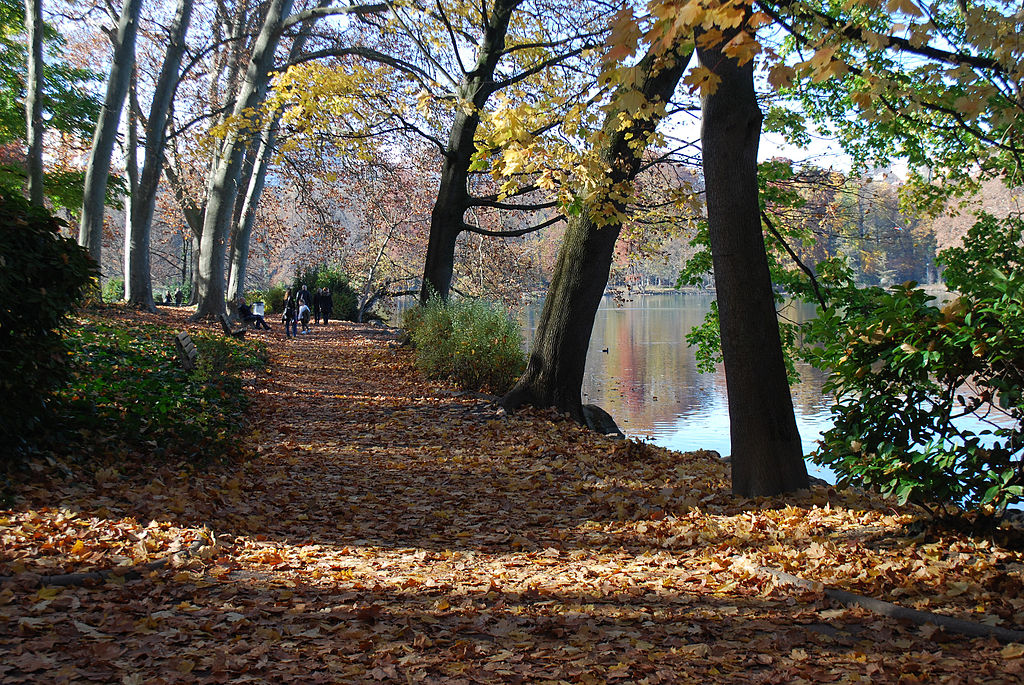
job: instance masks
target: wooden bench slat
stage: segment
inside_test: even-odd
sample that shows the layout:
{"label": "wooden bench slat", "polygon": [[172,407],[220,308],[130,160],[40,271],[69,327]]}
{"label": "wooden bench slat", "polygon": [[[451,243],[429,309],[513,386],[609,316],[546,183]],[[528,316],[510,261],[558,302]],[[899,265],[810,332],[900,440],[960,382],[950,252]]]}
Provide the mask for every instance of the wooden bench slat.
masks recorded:
{"label": "wooden bench slat", "polygon": [[186,331],[176,334],[174,339],[176,347],[181,358],[182,367],[189,372],[195,368],[198,357],[198,350]]}
{"label": "wooden bench slat", "polygon": [[219,319],[225,335],[240,338],[244,338],[246,331],[246,326],[239,329],[233,329],[230,325],[225,314],[220,314]]}

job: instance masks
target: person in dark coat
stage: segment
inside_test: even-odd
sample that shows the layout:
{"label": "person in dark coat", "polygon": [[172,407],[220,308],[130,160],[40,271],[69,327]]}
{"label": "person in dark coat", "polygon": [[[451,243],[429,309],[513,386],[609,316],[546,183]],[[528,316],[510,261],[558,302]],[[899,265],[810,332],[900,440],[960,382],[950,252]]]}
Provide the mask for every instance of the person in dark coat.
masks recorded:
{"label": "person in dark coat", "polygon": [[312,309],[315,324],[319,325],[321,316],[321,299],[322,289],[315,289],[312,296],[313,300]]}
{"label": "person in dark coat", "polygon": [[313,300],[312,299],[312,295],[308,289],[306,285],[303,284],[297,294],[297,300],[301,301],[307,305],[307,307],[312,307]]}
{"label": "person in dark coat", "polygon": [[284,303],[284,308],[282,316],[282,320],[285,328],[286,338],[297,336],[297,309],[296,298],[292,297],[290,290],[285,292]]}
{"label": "person in dark coat", "polygon": [[255,314],[245,301],[245,299],[240,297],[237,303],[238,314],[242,322],[246,324],[252,324],[257,328],[261,327],[266,330],[270,330],[270,326],[266,322],[263,316]]}
{"label": "person in dark coat", "polygon": [[328,324],[328,319],[333,313],[333,302],[331,292],[326,286],[322,291],[320,301],[321,313],[324,325]]}

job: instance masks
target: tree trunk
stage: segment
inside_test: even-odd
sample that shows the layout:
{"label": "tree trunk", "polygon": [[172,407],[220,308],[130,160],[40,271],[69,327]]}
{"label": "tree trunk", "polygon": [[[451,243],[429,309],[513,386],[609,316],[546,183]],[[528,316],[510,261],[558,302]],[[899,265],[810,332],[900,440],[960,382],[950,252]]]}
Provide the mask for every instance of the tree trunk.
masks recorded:
{"label": "tree trunk", "polygon": [[[229,298],[233,300],[244,296],[245,282],[253,227],[264,187],[271,156],[276,144],[279,116],[274,115],[264,124],[257,148],[254,152],[252,168],[248,170],[245,196],[232,228],[230,271],[228,290]],[[296,59],[303,51],[315,22],[311,20],[304,22],[289,51],[289,60]]]}
{"label": "tree trunk", "polygon": [[777,316],[761,225],[757,178],[757,154],[762,116],[755,97],[752,61],[742,67],[716,49],[697,48],[702,64],[722,78],[717,90],[703,99],[702,147],[708,221],[719,314],[722,350],[726,374],[730,421],[732,478],[733,492],[742,496],[769,496],[809,487],[779,336]]}
{"label": "tree trunk", "polygon": [[116,39],[104,103],[98,119],[85,175],[82,212],[78,243],[87,249],[95,261],[102,267],[102,247],[106,192],[113,150],[116,140],[121,111],[126,97],[134,65],[136,36],[142,0],[124,0],[119,20]]}
{"label": "tree trunk", "polygon": [[[139,259],[139,255],[133,250],[132,239],[133,235],[132,220],[136,205],[139,201],[138,140],[138,116],[139,106],[137,98],[137,71],[134,67],[125,109],[127,113],[126,121],[127,139],[125,148],[126,170],[129,191],[125,201],[124,210],[123,282],[124,286],[124,299],[128,302],[132,302],[132,282],[133,260]],[[155,307],[151,307],[150,311],[155,311]],[[149,302],[152,306],[152,297]]]}
{"label": "tree trunk", "polygon": [[[509,412],[524,404],[542,407],[553,407],[588,425],[592,424],[582,404],[581,393],[587,353],[595,317],[607,283],[615,245],[622,225],[618,218],[602,224],[597,223],[596,203],[588,203],[579,215],[570,217],[543,309],[526,370],[515,386],[502,400],[502,404]],[[645,146],[630,148],[629,142],[645,141],[664,115],[654,115],[648,118],[630,117],[631,125],[621,128],[618,108],[606,114],[603,132],[607,141],[600,153],[609,170],[609,188],[631,181],[638,171]],[[652,49],[636,67],[643,76],[636,87],[646,102],[668,103],[691,55],[671,53],[661,56]],[[616,207],[621,212],[625,207],[624,200],[616,200]]]}
{"label": "tree trunk", "polygon": [[[226,284],[225,280],[226,244],[246,142],[239,130],[233,129],[227,136],[220,148],[221,152],[219,164],[213,178],[207,202],[200,251],[196,318],[215,317],[225,313]],[[276,48],[280,38],[278,27],[292,6],[292,0],[271,0],[259,35],[253,47],[252,54],[233,114],[235,118],[242,119],[257,108],[265,97]]]}
{"label": "tree trunk", "polygon": [[278,119],[274,117],[272,121],[268,121],[262,132],[260,145],[254,156],[253,167],[248,176],[247,188],[241,207],[240,215],[232,230],[230,270],[228,294],[230,300],[235,300],[240,297],[244,297],[246,275],[253,227],[255,223],[256,214],[265,184],[266,175],[269,164],[269,159],[275,143]]}
{"label": "tree trunk", "polygon": [[497,65],[504,52],[507,30],[515,10],[523,0],[495,0],[473,70],[466,74],[459,88],[459,98],[474,105],[470,114],[457,108],[442,166],[440,185],[432,213],[420,300],[424,304],[432,294],[447,299],[452,280],[456,242],[465,225],[464,216],[469,205],[468,180],[471,158],[476,150],[474,139],[480,120],[478,112],[483,109],[494,90],[494,76]]}
{"label": "tree trunk", "polygon": [[185,39],[191,20],[193,0],[178,0],[175,16],[169,31],[168,44],[159,76],[154,89],[153,98],[146,128],[145,156],[136,199],[133,195],[130,234],[130,243],[126,250],[130,251],[129,266],[125,279],[129,303],[150,311],[155,311],[152,290],[152,279],[150,257],[151,230],[156,198],[164,156],[163,152],[168,118],[173,97],[179,76],[179,71],[185,48]]}
{"label": "tree trunk", "polygon": [[43,103],[42,99],[43,81],[43,35],[44,27],[42,11],[42,0],[25,0],[25,23],[27,35],[28,50],[25,104],[28,148],[27,154],[28,187],[29,199],[32,204],[40,207],[44,205],[43,126]]}

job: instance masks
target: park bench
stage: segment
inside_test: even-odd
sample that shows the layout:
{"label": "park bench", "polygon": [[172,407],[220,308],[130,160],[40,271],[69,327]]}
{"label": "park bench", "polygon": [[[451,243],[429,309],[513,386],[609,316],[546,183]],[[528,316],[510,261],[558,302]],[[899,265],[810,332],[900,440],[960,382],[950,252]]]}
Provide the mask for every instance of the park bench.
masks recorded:
{"label": "park bench", "polygon": [[181,332],[175,335],[175,345],[181,358],[181,364],[186,371],[190,371],[195,368],[198,357],[198,351],[194,343],[186,332]]}
{"label": "park bench", "polygon": [[236,329],[231,326],[225,314],[220,314],[219,319],[223,329],[224,335],[239,338],[239,339],[244,338],[247,328],[246,326]]}

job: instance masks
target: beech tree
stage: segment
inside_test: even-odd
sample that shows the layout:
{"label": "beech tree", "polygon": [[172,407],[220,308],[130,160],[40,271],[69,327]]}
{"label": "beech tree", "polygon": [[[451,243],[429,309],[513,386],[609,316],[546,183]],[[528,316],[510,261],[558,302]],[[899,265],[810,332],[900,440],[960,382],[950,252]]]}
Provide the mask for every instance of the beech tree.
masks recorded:
{"label": "beech tree", "polygon": [[589,179],[603,191],[594,194],[570,215],[525,372],[513,388],[502,400],[502,406],[511,411],[524,404],[542,407],[555,407],[580,422],[608,433],[609,428],[591,406],[584,410],[581,398],[587,351],[597,309],[604,293],[629,191],[628,185],[640,168],[642,156],[652,133],[661,119],[690,58],[693,46],[682,45],[665,50],[655,44],[634,69],[632,78],[619,87],[606,114],[604,125],[595,139],[599,141],[595,156],[604,172],[603,178]]}
{"label": "beech tree", "polygon": [[25,97],[25,111],[27,126],[28,151],[27,156],[29,200],[36,206],[43,206],[44,200],[43,133],[43,34],[44,28],[42,8],[42,0],[25,0],[25,23],[27,35],[28,51]]}
{"label": "beech tree", "polygon": [[124,0],[118,20],[110,71],[103,106],[95,129],[91,151],[87,162],[78,243],[87,249],[97,264],[101,264],[102,242],[108,176],[120,118],[131,80],[135,56],[135,43],[142,0]]}
{"label": "beech tree", "polygon": [[192,15],[193,0],[179,0],[167,37],[167,47],[152,97],[152,102],[146,124],[144,161],[137,186],[132,189],[130,221],[127,226],[125,283],[126,299],[130,304],[155,312],[153,297],[150,253],[151,229],[158,187],[163,164],[167,122],[185,48],[185,41]]}

